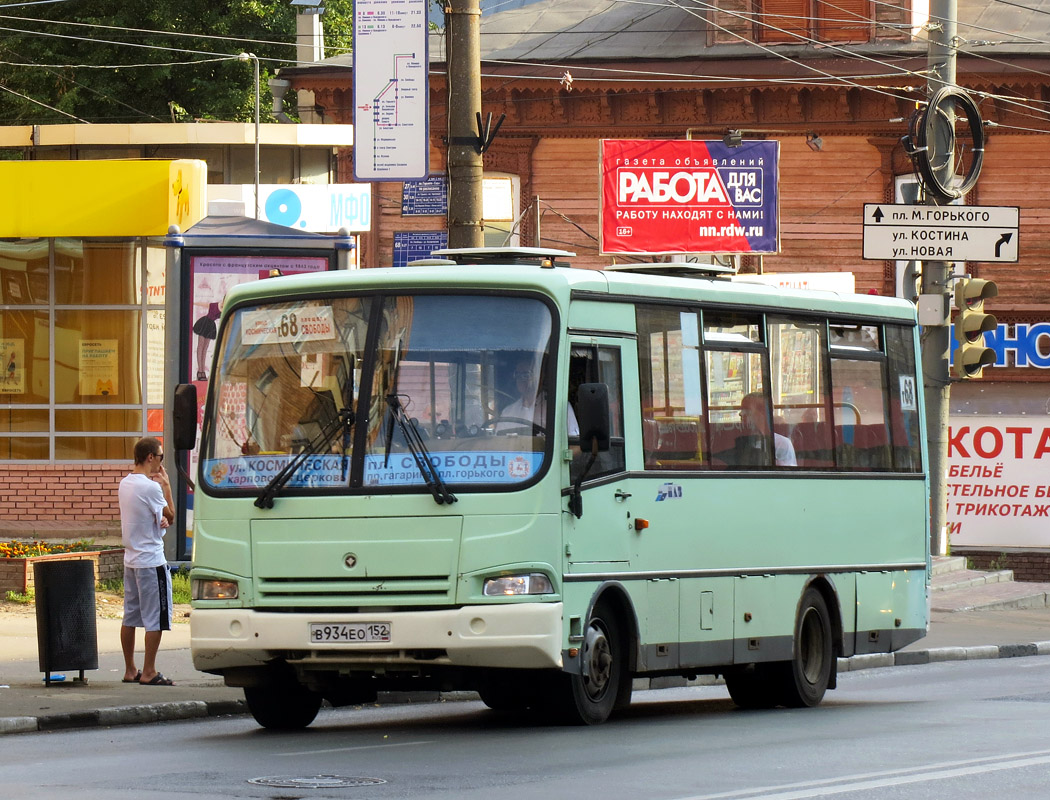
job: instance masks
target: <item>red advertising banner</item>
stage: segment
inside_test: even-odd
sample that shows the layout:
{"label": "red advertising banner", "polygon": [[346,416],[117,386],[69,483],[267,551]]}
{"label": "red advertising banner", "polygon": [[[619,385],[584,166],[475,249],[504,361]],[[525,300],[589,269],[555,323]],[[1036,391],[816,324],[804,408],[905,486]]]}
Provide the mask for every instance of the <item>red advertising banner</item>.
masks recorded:
{"label": "red advertising banner", "polygon": [[779,141],[745,141],[738,147],[729,147],[720,141],[601,140],[601,253],[608,254],[739,253],[774,253],[779,251],[778,210],[778,175]]}

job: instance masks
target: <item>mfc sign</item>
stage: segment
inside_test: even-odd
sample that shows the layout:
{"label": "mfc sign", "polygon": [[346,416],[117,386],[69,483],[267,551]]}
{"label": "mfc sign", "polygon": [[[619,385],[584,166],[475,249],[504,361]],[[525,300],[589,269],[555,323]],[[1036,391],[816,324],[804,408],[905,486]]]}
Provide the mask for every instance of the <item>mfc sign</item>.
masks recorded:
{"label": "mfc sign", "polygon": [[703,253],[773,253],[778,251],[778,195],[777,191],[779,142],[747,141],[731,149],[719,141],[602,140],[601,149],[601,251],[608,254]]}

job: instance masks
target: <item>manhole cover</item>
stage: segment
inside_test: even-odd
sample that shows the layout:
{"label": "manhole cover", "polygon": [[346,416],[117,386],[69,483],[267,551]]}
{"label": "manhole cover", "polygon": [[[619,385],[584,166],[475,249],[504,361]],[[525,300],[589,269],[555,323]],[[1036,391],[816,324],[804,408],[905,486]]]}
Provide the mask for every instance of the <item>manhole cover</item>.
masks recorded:
{"label": "manhole cover", "polygon": [[321,789],[355,787],[379,785],[387,782],[382,779],[367,777],[348,777],[333,775],[316,775],[312,776],[272,776],[249,779],[247,783],[277,788]]}

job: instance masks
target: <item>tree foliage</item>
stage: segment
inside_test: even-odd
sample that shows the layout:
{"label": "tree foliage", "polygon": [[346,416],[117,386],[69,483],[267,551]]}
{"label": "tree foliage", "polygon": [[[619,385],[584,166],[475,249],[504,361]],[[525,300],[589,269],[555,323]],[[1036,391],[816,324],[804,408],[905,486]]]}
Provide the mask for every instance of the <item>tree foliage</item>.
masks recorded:
{"label": "tree foliage", "polygon": [[[295,65],[296,9],[286,0],[180,0],[176,3],[153,0],[60,0],[56,2],[4,8],[0,13],[0,122],[7,125],[73,122],[112,123],[190,121],[194,119],[250,121],[254,114],[254,74],[252,61],[237,60],[238,53],[253,52],[260,60],[261,113],[264,121],[269,118],[270,98],[267,81],[279,68]],[[349,51],[352,29],[352,0],[326,0],[323,18],[328,57]]]}

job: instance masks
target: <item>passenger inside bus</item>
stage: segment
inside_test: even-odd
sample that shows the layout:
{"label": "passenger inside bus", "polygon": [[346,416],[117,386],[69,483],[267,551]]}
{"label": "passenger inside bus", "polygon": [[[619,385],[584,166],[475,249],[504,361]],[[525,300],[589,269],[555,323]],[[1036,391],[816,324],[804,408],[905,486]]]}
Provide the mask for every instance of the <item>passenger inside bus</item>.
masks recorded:
{"label": "passenger inside bus", "polygon": [[769,402],[763,393],[755,392],[742,397],[740,409],[740,418],[745,434],[738,437],[736,444],[736,464],[740,466],[754,466],[769,465],[769,439],[771,432],[776,466],[797,466],[795,450],[789,438],[771,430],[771,411]]}

